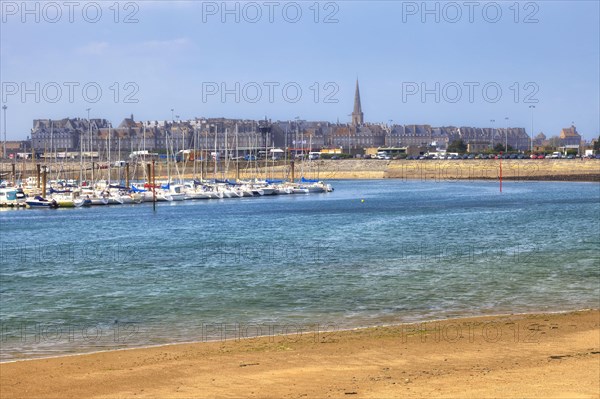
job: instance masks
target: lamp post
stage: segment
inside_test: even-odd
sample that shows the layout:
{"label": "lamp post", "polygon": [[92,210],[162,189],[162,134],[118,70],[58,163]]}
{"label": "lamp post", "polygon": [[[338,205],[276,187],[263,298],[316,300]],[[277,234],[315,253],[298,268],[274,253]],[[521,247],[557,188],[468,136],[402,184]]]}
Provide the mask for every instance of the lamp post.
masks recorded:
{"label": "lamp post", "polygon": [[181,137],[180,128],[180,117],[179,115],[175,115],[175,119],[177,120],[177,133],[178,131],[177,138],[177,149],[179,152],[180,148],[180,141]]}
{"label": "lamp post", "polygon": [[91,108],[87,108],[86,110],[87,112],[88,130],[89,148],[90,153],[90,157],[92,157],[91,153],[92,149],[91,127],[90,114],[90,112]]}
{"label": "lamp post", "polygon": [[288,138],[289,130],[291,123],[288,119],[288,125],[286,126],[285,135],[285,149],[284,158],[285,164],[287,167],[288,148],[289,150],[288,143]]}
{"label": "lamp post", "polygon": [[505,117],[506,124],[505,137],[505,152],[508,151],[508,137],[507,139],[508,133],[508,125],[509,117]]}
{"label": "lamp post", "polygon": [[[574,123],[574,121],[572,121],[571,124],[571,132],[574,134],[576,130]],[[565,142],[564,147],[565,147],[564,150],[565,156],[568,155],[567,152],[567,145]]]}
{"label": "lamp post", "polygon": [[351,153],[351,136],[352,136],[351,132],[351,128],[349,128],[348,131],[348,154],[350,157]]}
{"label": "lamp post", "polygon": [[[352,124],[347,124],[348,128],[348,154],[352,153],[351,152],[350,144],[351,140],[351,125],[352,127],[355,126],[351,123]],[[348,114],[348,116],[352,117],[352,114]],[[352,118],[351,119],[352,121]]]}
{"label": "lamp post", "polygon": [[494,144],[493,146],[494,140],[494,127],[495,119],[491,119],[490,121],[492,124],[491,141],[491,146],[493,150],[494,146]]}
{"label": "lamp post", "polygon": [[3,153],[3,158],[6,158],[7,154],[6,153],[7,140],[6,131],[6,112],[7,106],[5,105],[2,106],[3,114],[3,126],[4,134]]}
{"label": "lamp post", "polygon": [[53,149],[53,122],[50,118],[50,152],[52,155]]}
{"label": "lamp post", "polygon": [[[80,171],[79,184],[81,185],[83,181],[83,134],[80,134]],[[86,108],[87,113],[88,125],[89,127],[89,123],[90,113],[91,108]]]}
{"label": "lamp post", "polygon": [[535,107],[536,109],[535,105],[531,105],[530,104],[529,109],[531,109],[531,132],[530,149],[531,154],[533,151],[533,114]]}
{"label": "lamp post", "polygon": [[294,143],[295,151],[294,158],[297,154],[297,149],[299,130],[299,116],[297,116],[293,119],[295,119],[296,127],[295,138]]}

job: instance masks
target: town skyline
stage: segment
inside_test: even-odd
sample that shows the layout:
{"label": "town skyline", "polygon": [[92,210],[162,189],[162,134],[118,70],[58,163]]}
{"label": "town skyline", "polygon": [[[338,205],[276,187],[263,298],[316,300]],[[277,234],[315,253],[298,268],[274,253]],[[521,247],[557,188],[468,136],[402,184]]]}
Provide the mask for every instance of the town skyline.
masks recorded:
{"label": "town skyline", "polygon": [[[509,117],[494,119],[490,119],[488,123],[480,126],[473,124],[457,124],[449,123],[435,124],[424,121],[417,123],[404,122],[404,121],[391,119],[378,121],[365,120],[364,112],[362,112],[362,101],[360,97],[359,81],[356,77],[353,96],[354,102],[344,121],[338,117],[337,120],[325,119],[314,119],[297,116],[285,119],[271,118],[268,114],[261,117],[252,117],[226,116],[222,115],[218,116],[211,116],[195,115],[185,118],[178,114],[175,108],[168,110],[171,114],[171,118],[140,118],[139,121],[160,121],[165,122],[169,121],[173,122],[178,121],[191,121],[201,119],[220,119],[243,120],[252,120],[257,121],[267,119],[279,122],[299,120],[310,122],[322,122],[352,125],[359,121],[363,124],[394,126],[407,125],[441,127],[471,127],[485,129],[496,129],[501,130],[509,128],[524,128],[528,136],[532,136],[531,126],[529,127],[525,124],[522,126],[515,126],[511,125]],[[574,126],[576,122],[572,121],[564,126],[556,127],[556,131],[545,132],[534,128],[533,133],[534,138],[538,135],[542,134],[548,137],[560,136],[560,131],[569,126]],[[93,107],[89,107],[84,110],[85,115],[73,116],[62,116],[51,118],[34,118],[33,121],[45,119],[48,120],[79,119],[87,119],[87,113],[93,110]],[[19,135],[11,135],[7,132],[7,141],[20,141],[29,139],[32,129]],[[598,138],[598,135],[582,133],[578,131],[581,135],[582,139],[589,142]],[[90,116],[90,119],[96,119],[109,120],[107,117],[101,115],[97,116]],[[117,122],[110,120],[111,126],[117,126],[120,118]],[[9,107],[5,103],[2,110],[6,112]],[[537,105],[529,105],[530,111],[532,107],[537,109]],[[424,95],[436,95],[432,92]],[[234,95],[234,93],[230,93],[226,95]],[[1,117],[4,119],[4,112]],[[358,99],[358,109],[357,106],[357,97]],[[6,120],[10,120],[7,116]]]}
{"label": "town skyline", "polygon": [[[345,147],[351,152],[352,147],[356,150],[360,147],[436,146],[441,149],[446,148],[451,141],[460,140],[473,147],[482,149],[494,146],[494,141],[501,144],[504,136],[505,145],[516,150],[527,150],[537,146],[548,145],[547,136],[542,132],[532,135],[523,127],[480,127],[447,125],[438,127],[427,124],[400,124],[377,122],[365,122],[361,99],[359,81],[357,77],[355,85],[354,100],[350,123],[305,120],[298,117],[287,121],[283,120],[259,119],[196,117],[184,120],[171,109],[172,120],[158,120],[136,121],[133,114],[116,126],[105,118],[84,118],[34,119],[30,143],[36,150],[55,151],[62,148],[66,151],[81,150],[89,140],[89,150],[100,149],[109,135],[119,139],[131,135],[134,128],[136,138],[127,137],[132,150],[134,141],[137,149],[146,149],[146,136],[150,137],[147,148],[164,150],[167,145],[167,137],[177,137],[177,147],[183,149],[192,145],[191,136],[186,143],[185,135],[200,129],[200,134],[214,134],[216,144],[219,129],[222,136],[228,130],[238,129],[238,125],[242,126],[242,148],[257,145],[264,147],[266,143],[259,143],[255,136],[260,122],[264,121],[276,128],[271,145],[288,148],[293,147],[298,137],[288,144],[289,133],[294,131],[298,134],[306,132],[311,141],[315,137],[315,149]],[[579,146],[586,142],[573,125],[567,128],[562,128],[560,134],[551,136],[561,139],[559,143]],[[218,136],[219,146],[228,147],[232,143],[225,143],[224,138]],[[215,133],[211,132],[211,126],[217,126]],[[55,124],[58,129],[53,133]],[[84,139],[87,130],[88,139]]]}

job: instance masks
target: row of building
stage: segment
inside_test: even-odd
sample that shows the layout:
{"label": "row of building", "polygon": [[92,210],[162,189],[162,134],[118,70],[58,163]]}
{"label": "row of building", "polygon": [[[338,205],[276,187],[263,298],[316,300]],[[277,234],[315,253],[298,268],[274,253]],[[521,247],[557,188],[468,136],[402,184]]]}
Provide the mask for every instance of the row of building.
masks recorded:
{"label": "row of building", "polygon": [[[28,153],[34,151],[38,154],[62,152],[101,152],[109,150],[119,152],[145,151],[163,153],[175,153],[188,149],[207,149],[249,151],[261,148],[286,148],[291,151],[316,151],[327,148],[354,154],[363,153],[369,148],[413,148],[420,152],[445,149],[453,141],[462,140],[471,152],[481,152],[500,144],[521,151],[538,148],[548,145],[548,139],[541,133],[532,141],[524,128],[489,128],[442,126],[365,123],[361,105],[359,86],[357,80],[351,123],[346,124],[323,121],[309,121],[296,119],[288,121],[254,120],[218,118],[196,118],[192,120],[150,121],[135,121],[133,114],[114,128],[107,119],[66,118],[58,120],[34,119],[30,142],[21,143],[21,147],[29,145]],[[561,130],[559,142],[551,144],[573,147],[581,146],[582,140],[575,126]]]}
{"label": "row of building", "polygon": [[[124,119],[115,129],[106,119],[68,119],[56,120],[36,119],[31,134],[31,143],[36,153],[84,151],[105,151],[110,147],[112,151],[135,151],[144,150],[163,153],[169,151],[176,152],[186,149],[236,149],[246,150],[269,147],[287,148],[293,151],[315,151],[325,148],[340,148],[347,153],[361,153],[367,148],[388,147],[408,147],[444,149],[455,140],[462,140],[472,152],[481,152],[500,143],[521,151],[531,149],[531,140],[524,128],[485,128],[445,126],[436,128],[429,125],[342,124],[323,121],[263,121],[219,118],[198,118],[186,121],[136,121],[132,117]],[[579,146],[582,138],[572,126],[561,131],[559,146]],[[547,139],[541,132],[534,140],[533,147],[545,146]]]}

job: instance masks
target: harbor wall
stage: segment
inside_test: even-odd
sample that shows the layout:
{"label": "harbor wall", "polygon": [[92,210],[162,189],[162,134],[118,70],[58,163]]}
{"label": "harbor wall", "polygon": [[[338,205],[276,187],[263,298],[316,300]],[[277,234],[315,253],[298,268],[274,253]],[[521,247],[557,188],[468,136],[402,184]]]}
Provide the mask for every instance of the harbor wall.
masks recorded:
{"label": "harbor wall", "polygon": [[[373,160],[350,159],[348,160],[320,160],[301,162],[296,162],[294,169],[296,180],[302,176],[312,179],[328,180],[339,179],[399,179],[443,181],[448,180],[497,180],[500,175],[500,160]],[[600,160],[592,159],[582,159],[565,160],[547,159],[545,160],[502,160],[502,175],[504,180],[522,180],[594,181],[600,183]],[[264,163],[248,162],[240,162],[238,169],[232,161],[226,174],[224,164],[217,165],[216,178],[247,179],[253,178],[286,179],[291,176],[291,166],[283,162],[271,164],[266,169]],[[194,176],[192,163],[188,162],[185,166],[180,162],[176,169],[172,164],[169,169],[172,179],[180,177],[213,179],[215,167],[213,162],[196,165],[196,172]],[[73,162],[60,165],[50,165],[49,179],[78,179],[80,174],[80,162]],[[93,180],[108,178],[108,170],[99,168],[98,164],[84,163],[84,179]],[[36,164],[29,162],[16,164],[14,168],[18,179],[36,176]],[[130,177],[131,181],[144,180],[144,168],[139,164],[130,166]],[[12,180],[12,164],[3,162],[0,166],[0,175],[3,179]],[[168,177],[167,165],[163,162],[156,164],[156,180],[163,180]],[[111,180],[124,179],[124,168],[111,168]]]}

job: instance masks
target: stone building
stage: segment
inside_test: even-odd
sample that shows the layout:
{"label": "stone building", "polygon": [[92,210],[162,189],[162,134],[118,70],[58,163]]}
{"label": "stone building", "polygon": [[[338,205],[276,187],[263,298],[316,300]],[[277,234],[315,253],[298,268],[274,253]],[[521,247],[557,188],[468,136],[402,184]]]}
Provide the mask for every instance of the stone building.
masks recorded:
{"label": "stone building", "polygon": [[573,124],[571,127],[562,129],[559,136],[561,146],[570,147],[580,146],[582,138],[577,131],[575,126]]}

